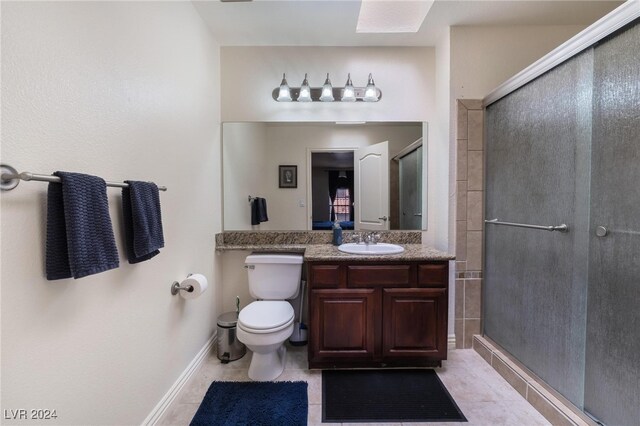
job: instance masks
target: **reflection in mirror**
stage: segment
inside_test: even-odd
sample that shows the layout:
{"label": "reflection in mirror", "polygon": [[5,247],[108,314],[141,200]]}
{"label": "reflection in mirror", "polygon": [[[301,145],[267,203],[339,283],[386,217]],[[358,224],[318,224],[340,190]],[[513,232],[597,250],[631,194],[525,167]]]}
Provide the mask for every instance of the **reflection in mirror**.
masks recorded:
{"label": "reflection in mirror", "polygon": [[310,203],[312,207],[312,230],[328,230],[332,228],[334,222],[338,221],[344,230],[354,230],[354,154],[352,150],[319,152],[311,150],[311,182],[312,194]]}
{"label": "reflection in mirror", "polygon": [[[328,230],[335,220],[340,222],[344,229],[424,229],[422,192],[423,184],[422,162],[427,149],[422,148],[423,122],[365,123],[342,124],[332,123],[255,123],[223,123],[223,212],[224,230]],[[282,165],[295,166],[295,185],[280,187],[280,169]]]}

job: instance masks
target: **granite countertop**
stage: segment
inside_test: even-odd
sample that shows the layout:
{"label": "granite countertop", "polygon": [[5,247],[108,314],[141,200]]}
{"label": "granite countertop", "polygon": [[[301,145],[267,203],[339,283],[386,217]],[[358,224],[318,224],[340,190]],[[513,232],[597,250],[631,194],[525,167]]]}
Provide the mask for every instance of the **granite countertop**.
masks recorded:
{"label": "granite countertop", "polygon": [[337,247],[329,244],[308,245],[304,253],[304,261],[345,261],[349,260],[362,261],[439,261],[455,260],[455,256],[445,252],[440,251],[430,247],[419,244],[399,244],[405,249],[402,253],[387,255],[364,255],[344,253],[339,251]]}
{"label": "granite countertop", "polygon": [[[331,244],[331,232],[313,231],[272,231],[262,232],[240,231],[229,231],[216,235],[216,251],[238,250],[287,253],[304,253],[305,261],[399,261],[444,261],[456,259],[454,255],[420,244],[421,233],[413,231],[381,231],[381,241],[401,245],[406,250],[401,253],[390,255],[359,255],[340,252],[337,248]],[[351,238],[351,234],[355,231],[347,231],[343,234],[347,241]]]}
{"label": "granite countertop", "polygon": [[240,250],[269,252],[292,253],[304,253],[308,246],[305,244],[261,244],[257,243],[253,244],[249,243],[247,244],[227,244],[216,246],[216,250],[221,251],[235,251]]}

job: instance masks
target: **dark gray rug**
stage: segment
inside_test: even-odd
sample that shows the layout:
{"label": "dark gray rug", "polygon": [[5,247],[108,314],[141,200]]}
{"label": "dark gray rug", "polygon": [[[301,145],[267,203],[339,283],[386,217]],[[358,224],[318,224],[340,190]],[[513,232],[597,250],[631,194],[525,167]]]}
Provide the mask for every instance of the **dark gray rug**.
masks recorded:
{"label": "dark gray rug", "polygon": [[405,421],[428,422],[436,422],[467,421],[433,369],[391,369],[389,370],[324,370],[322,376],[323,422],[401,422]]}

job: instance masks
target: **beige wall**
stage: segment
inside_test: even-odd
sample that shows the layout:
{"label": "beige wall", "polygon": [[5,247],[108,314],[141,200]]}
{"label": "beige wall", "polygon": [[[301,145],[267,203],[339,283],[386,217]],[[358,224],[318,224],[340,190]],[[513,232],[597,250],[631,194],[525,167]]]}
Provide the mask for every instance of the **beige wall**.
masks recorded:
{"label": "beige wall", "polygon": [[[367,125],[363,126],[321,125],[286,123],[225,123],[223,127],[224,187],[224,230],[308,230],[308,220],[307,207],[310,201],[307,192],[307,166],[309,149],[360,148],[384,141],[389,141],[390,158],[422,136],[422,124],[410,125]],[[269,221],[252,227],[250,223],[250,210],[247,198],[249,194],[266,198],[267,202]],[[278,188],[278,165],[298,165],[298,188]],[[248,129],[263,129],[256,132],[249,133]]]}
{"label": "beige wall", "polygon": [[455,99],[482,99],[496,87],[564,42],[586,27],[578,25],[566,25],[562,26],[514,26],[490,27],[456,26],[451,27],[451,69],[452,111],[455,111]]}
{"label": "beige wall", "polygon": [[[482,254],[482,219],[471,232],[467,233],[467,214],[472,211],[482,216],[482,194],[474,191],[471,201],[474,206],[467,208],[467,169],[470,156],[476,172],[484,163],[482,141],[483,123],[481,118],[472,125],[475,141],[480,140],[480,146],[467,147],[467,117],[465,108],[464,121],[457,113],[457,100],[480,100],[499,85],[582,30],[584,26],[521,26],[487,27],[455,26],[450,28],[449,52],[450,58],[449,94],[447,101],[450,150],[449,197],[449,251],[457,254],[457,274],[481,274]],[[455,286],[451,285],[449,317],[450,332],[455,323],[456,347],[469,347],[472,335],[480,331],[480,279],[474,275],[471,280],[457,281]],[[482,111],[473,110],[470,119],[482,117]],[[467,266],[467,252],[472,253],[474,265]],[[470,102],[474,109],[481,108],[479,101]],[[465,302],[474,308],[464,311]],[[440,115],[440,123],[445,120]],[[437,58],[440,67],[440,54]]]}
{"label": "beige wall", "polygon": [[[46,424],[141,424],[212,334],[220,304],[220,267],[214,256],[214,234],[221,229],[219,134],[219,49],[190,3],[144,3],[94,2],[58,3],[2,2],[2,160],[21,170],[45,173],[61,170],[84,172],[115,180],[133,179],[152,180],[169,188],[161,197],[166,246],[154,260],[130,266],[124,258],[119,189],[109,188],[109,204],[121,261],[121,268],[76,280],[45,281],[44,274],[46,184],[23,181],[17,189],[2,194],[1,252],[2,312],[2,409],[56,409],[58,418]],[[184,278],[190,272],[204,273],[212,287],[199,299],[187,301],[169,294],[170,282]]]}
{"label": "beige wall", "polygon": [[[442,140],[447,130],[437,133],[436,71],[435,48],[431,47],[221,47],[221,98],[223,122],[245,121],[296,121],[300,122],[319,121],[419,121],[429,123],[424,133],[427,159],[423,198],[425,206],[442,206],[447,204],[447,188],[441,191],[438,185],[448,181],[448,150],[441,149],[447,142]],[[309,73],[311,86],[321,86],[328,71],[335,87],[344,85],[349,71],[355,86],[365,85],[368,74],[373,73],[376,84],[382,91],[382,100],[377,103],[277,103],[271,97],[272,90],[280,84],[282,73],[286,73],[291,87],[299,86],[305,73]],[[433,208],[428,219],[427,231],[423,233],[425,242],[441,249],[448,249],[448,208]],[[437,147],[431,151],[431,144]]]}
{"label": "beige wall", "polygon": [[[452,152],[449,131],[450,110],[449,112],[451,63],[450,58],[450,32],[448,27],[439,38],[436,45],[436,84],[437,120],[434,124],[435,141],[439,142],[436,149],[449,161],[439,163],[440,171],[430,171],[430,176],[438,176],[443,183],[437,187],[437,193],[432,198],[438,202],[430,205],[427,209],[429,215],[428,219],[430,223],[434,222],[435,218],[439,218],[440,222],[431,227],[432,231],[428,235],[432,241],[426,241],[430,245],[436,246],[443,250],[454,253],[451,242],[454,235],[451,222],[455,223],[452,215],[455,210],[455,203],[452,198],[455,194],[455,188],[452,188],[451,181],[456,179],[452,175],[455,171],[455,165],[451,163],[455,157],[455,152]],[[454,333],[454,318],[453,311],[455,296],[455,287],[450,284],[449,299],[449,326],[448,333],[451,337]],[[453,284],[455,271],[454,262],[450,262],[449,277],[449,282]],[[437,215],[432,211],[437,208],[444,211]]]}
{"label": "beige wall", "polygon": [[[239,229],[247,230],[252,228],[250,218],[250,205],[248,201],[248,196],[257,197],[265,197],[267,164],[265,160],[269,153],[267,141],[266,123],[227,123],[222,126],[223,147],[222,151],[223,163],[223,204],[224,208],[223,221],[224,229],[230,230]],[[260,229],[270,222],[266,222],[255,228]]]}
{"label": "beige wall", "polygon": [[[249,121],[430,121],[434,118],[434,72],[435,68],[434,49],[428,47],[221,47],[222,108],[222,122]],[[329,72],[333,86],[344,86],[349,72],[355,86],[366,86],[368,73],[373,73],[376,85],[382,90],[382,99],[376,103],[295,103],[280,103],[273,100],[270,92],[280,84],[283,72],[287,74],[288,83],[292,87],[299,87],[306,72],[311,86],[320,88]]]}

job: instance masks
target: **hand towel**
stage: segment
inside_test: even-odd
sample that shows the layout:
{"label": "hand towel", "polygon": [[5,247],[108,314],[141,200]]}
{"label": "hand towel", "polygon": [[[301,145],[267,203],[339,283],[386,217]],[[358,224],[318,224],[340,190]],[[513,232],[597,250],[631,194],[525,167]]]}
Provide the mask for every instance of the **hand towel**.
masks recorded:
{"label": "hand towel", "polygon": [[264,222],[268,221],[267,210],[266,199],[264,198],[258,198],[259,203],[258,204],[258,217],[260,222]]}
{"label": "hand towel", "polygon": [[252,202],[250,207],[251,209],[251,225],[258,225],[262,222],[268,221],[266,202],[266,199],[259,197],[255,197]]}
{"label": "hand towel", "polygon": [[125,238],[128,262],[132,264],[147,260],[159,254],[159,249],[164,247],[164,242],[159,191],[157,185],[151,182],[125,181],[130,186],[122,189]]}
{"label": "hand towel", "polygon": [[109,212],[105,181],[99,177],[76,173],[58,171],[53,174],[61,178],[61,183],[50,183],[48,187],[47,215],[46,262],[46,274],[48,281],[73,277],[77,279],[119,267],[119,260]]}
{"label": "hand towel", "polygon": [[259,220],[258,204],[258,199],[257,197],[252,200],[250,205],[251,221],[251,225],[259,225],[260,221]]}

